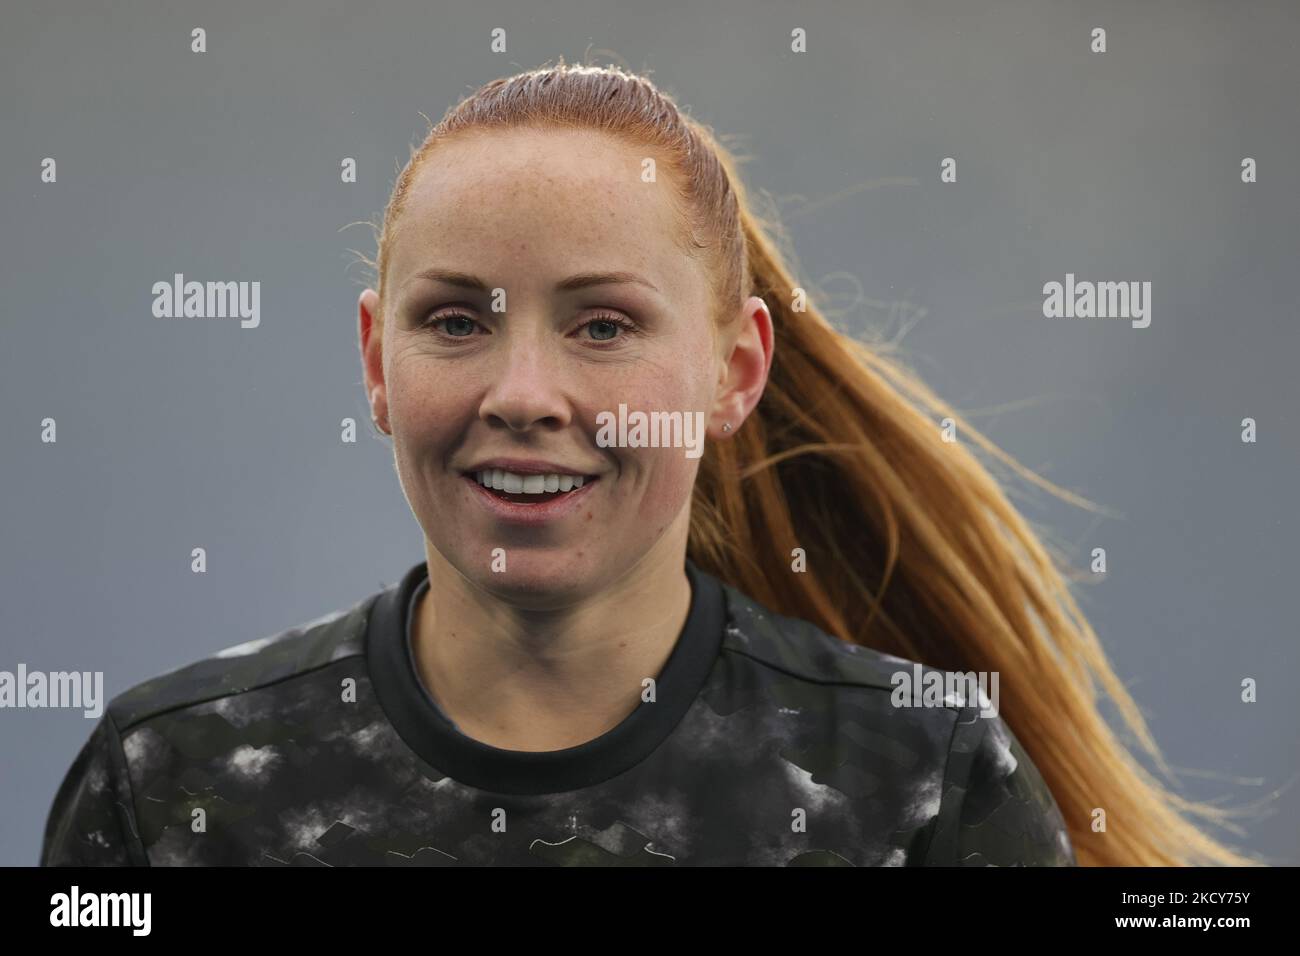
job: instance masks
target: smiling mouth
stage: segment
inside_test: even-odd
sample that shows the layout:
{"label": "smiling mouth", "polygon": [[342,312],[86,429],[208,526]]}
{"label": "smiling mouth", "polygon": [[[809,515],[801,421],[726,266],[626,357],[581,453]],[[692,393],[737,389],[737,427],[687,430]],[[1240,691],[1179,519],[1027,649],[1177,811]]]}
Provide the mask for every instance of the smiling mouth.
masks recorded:
{"label": "smiling mouth", "polygon": [[[480,486],[482,490],[501,500],[517,504],[538,505],[557,500],[599,480],[597,476],[540,475],[512,476],[509,480],[499,471],[464,472],[462,478]],[[513,489],[522,486],[525,490],[507,490],[496,485],[504,485]],[[512,478],[522,478],[522,483]]]}

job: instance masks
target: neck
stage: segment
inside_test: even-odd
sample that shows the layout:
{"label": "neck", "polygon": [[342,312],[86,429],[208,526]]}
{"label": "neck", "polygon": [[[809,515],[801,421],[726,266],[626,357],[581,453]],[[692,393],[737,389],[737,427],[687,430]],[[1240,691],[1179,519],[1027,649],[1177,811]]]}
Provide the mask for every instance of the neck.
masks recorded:
{"label": "neck", "polygon": [[657,678],[674,647],[689,613],[692,592],[684,570],[686,537],[665,536],[629,572],[595,592],[558,607],[524,607],[504,601],[462,576],[426,542],[430,586],[418,603],[412,623],[413,656],[421,680],[446,715],[468,736],[500,749],[531,751],[566,749],[591,740],[616,726],[640,704],[644,678]]}

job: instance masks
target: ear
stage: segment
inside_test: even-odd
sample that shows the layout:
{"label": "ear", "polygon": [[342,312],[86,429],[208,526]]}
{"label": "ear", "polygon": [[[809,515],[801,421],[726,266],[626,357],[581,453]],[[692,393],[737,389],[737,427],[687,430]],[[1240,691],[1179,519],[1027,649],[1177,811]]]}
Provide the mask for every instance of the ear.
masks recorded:
{"label": "ear", "polygon": [[359,340],[365,387],[373,421],[376,427],[386,434],[392,434],[388,422],[388,412],[382,350],[382,325],[376,321],[379,315],[380,304],[378,294],[373,290],[368,288],[361,293],[358,303]]}
{"label": "ear", "polygon": [[[767,305],[761,297],[751,295],[742,306],[735,339],[724,358],[719,391],[712,408],[707,435],[714,440],[726,439],[736,434],[740,426],[760,400],[765,387],[773,358],[774,344],[773,320]],[[728,431],[723,431],[724,424],[730,424]]]}

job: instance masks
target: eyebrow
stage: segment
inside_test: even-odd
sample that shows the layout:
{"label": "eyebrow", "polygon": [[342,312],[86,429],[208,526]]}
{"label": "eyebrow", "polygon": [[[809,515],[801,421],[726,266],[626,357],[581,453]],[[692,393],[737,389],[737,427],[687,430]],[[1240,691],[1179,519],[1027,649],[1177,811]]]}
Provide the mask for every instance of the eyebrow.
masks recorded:
{"label": "eyebrow", "polygon": [[[572,275],[556,283],[555,290],[559,292],[576,290],[592,286],[611,284],[640,284],[658,293],[658,288],[648,280],[636,273],[625,271],[612,271],[610,272],[589,272]],[[489,291],[489,287],[484,280],[469,274],[437,268],[428,268],[415,273],[410,279],[425,279],[442,282],[451,285],[485,292]]]}

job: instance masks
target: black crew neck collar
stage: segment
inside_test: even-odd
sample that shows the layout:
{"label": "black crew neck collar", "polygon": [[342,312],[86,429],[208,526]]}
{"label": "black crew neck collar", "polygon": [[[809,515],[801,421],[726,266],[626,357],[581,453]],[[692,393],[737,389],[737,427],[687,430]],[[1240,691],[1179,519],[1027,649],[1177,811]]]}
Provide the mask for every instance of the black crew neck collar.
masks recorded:
{"label": "black crew neck collar", "polygon": [[493,792],[520,794],[538,794],[580,789],[606,780],[640,763],[671,734],[702,689],[722,645],[726,603],[720,582],[687,560],[684,566],[693,592],[687,620],[664,667],[656,679],[656,702],[640,702],[633,712],[610,731],[573,748],[540,752],[514,751],[493,747],[461,733],[437,706],[416,674],[410,642],[410,614],[421,587],[427,587],[428,569],[424,560],[407,571],[398,585],[381,593],[373,604],[367,626],[367,663],[379,703],[404,741],[431,766],[466,785]]}

